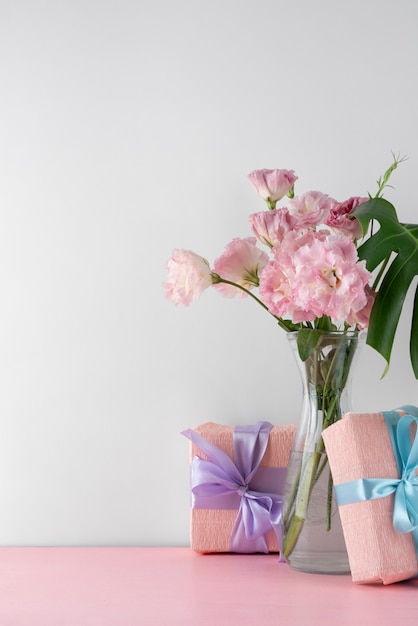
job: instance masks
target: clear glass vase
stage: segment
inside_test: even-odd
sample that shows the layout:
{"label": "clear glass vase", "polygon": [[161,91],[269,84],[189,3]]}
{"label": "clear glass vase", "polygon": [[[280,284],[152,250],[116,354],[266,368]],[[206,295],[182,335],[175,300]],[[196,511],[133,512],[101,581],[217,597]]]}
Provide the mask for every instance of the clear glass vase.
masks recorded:
{"label": "clear glass vase", "polygon": [[337,505],[335,499],[332,478],[322,437],[323,429],[342,418],[345,413],[351,410],[351,380],[354,362],[362,339],[357,332],[324,332],[312,331],[311,335],[305,329],[303,337],[298,338],[299,332],[289,333],[288,338],[298,365],[303,385],[303,398],[301,418],[297,428],[293,447],[291,452],[284,491],[284,539],[282,548],[283,556],[292,568],[300,571],[316,573],[348,573],[350,569]]}

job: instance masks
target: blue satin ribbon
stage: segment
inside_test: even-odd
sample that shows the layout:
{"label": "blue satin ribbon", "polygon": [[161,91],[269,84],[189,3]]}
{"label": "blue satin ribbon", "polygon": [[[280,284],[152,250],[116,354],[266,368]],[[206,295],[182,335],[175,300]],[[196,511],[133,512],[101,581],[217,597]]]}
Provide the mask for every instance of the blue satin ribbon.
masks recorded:
{"label": "blue satin ribbon", "polygon": [[[393,524],[396,530],[402,533],[412,532],[416,547],[418,552],[418,477],[416,472],[418,467],[418,408],[410,405],[401,407],[407,414],[401,417],[397,411],[383,412],[390,436],[400,478],[363,478],[336,485],[335,490],[339,506],[361,501],[375,499],[395,494],[394,501]],[[415,423],[416,431],[412,440],[411,438],[411,427]]]}
{"label": "blue satin ribbon", "polygon": [[259,467],[267,446],[271,424],[267,422],[259,422],[254,426],[236,426],[233,435],[234,463],[227,454],[193,430],[189,429],[181,433],[189,439],[209,458],[208,462],[195,455],[191,465],[192,508],[233,509],[238,510],[231,537],[230,551],[246,553],[260,552],[269,553],[264,534],[273,527],[280,547],[282,543],[282,501],[281,490],[284,482],[285,468]]}

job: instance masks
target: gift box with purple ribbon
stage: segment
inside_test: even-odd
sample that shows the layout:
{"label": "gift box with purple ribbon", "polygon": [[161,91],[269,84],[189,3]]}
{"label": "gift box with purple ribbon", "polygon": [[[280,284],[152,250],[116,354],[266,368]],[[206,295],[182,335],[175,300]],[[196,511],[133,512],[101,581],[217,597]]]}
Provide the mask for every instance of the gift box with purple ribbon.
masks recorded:
{"label": "gift box with purple ribbon", "polygon": [[209,422],[194,429],[188,429],[182,433],[191,441],[191,546],[193,550],[204,553],[221,552],[254,553],[279,552],[282,538],[282,494],[286,470],[295,430],[295,425],[272,426],[268,421],[249,426],[229,426]]}
{"label": "gift box with purple ribbon", "polygon": [[415,576],[418,569],[417,557],[418,543],[418,437],[417,433],[418,407],[406,406],[398,410],[379,413],[348,413],[338,422],[324,430],[323,435],[335,487],[353,581],[359,583],[381,582],[389,584]]}

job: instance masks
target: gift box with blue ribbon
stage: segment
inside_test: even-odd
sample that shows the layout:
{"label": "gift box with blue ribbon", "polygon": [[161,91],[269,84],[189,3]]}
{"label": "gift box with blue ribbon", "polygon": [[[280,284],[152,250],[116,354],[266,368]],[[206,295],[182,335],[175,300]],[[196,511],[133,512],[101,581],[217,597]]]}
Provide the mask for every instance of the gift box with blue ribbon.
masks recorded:
{"label": "gift box with blue ribbon", "polygon": [[189,429],[182,433],[190,440],[191,470],[191,546],[194,551],[205,553],[221,552],[258,553],[279,552],[282,538],[282,494],[286,470],[295,430],[295,425],[272,426],[268,421],[249,426],[231,426],[212,423],[203,424],[193,430]]}
{"label": "gift box with blue ribbon", "polygon": [[417,554],[418,546],[418,436],[417,432],[418,418],[418,408],[414,406],[404,406],[397,410],[378,413],[347,413],[342,420],[325,429],[323,436],[332,473],[350,564],[353,581],[359,583],[381,582],[388,584],[414,577],[418,570]]}

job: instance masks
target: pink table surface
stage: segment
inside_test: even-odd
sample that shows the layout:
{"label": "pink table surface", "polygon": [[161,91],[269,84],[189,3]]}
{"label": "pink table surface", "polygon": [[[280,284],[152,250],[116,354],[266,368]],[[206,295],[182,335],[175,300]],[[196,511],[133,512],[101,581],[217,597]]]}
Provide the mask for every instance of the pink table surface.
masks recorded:
{"label": "pink table surface", "polygon": [[17,548],[0,548],[0,626],[7,626],[150,626],[203,625],[300,626],[370,626],[416,625],[418,618],[418,580],[411,580],[387,586],[352,584],[350,575],[334,576],[305,574],[293,571],[285,564],[278,562],[277,555],[199,555],[186,548]]}

